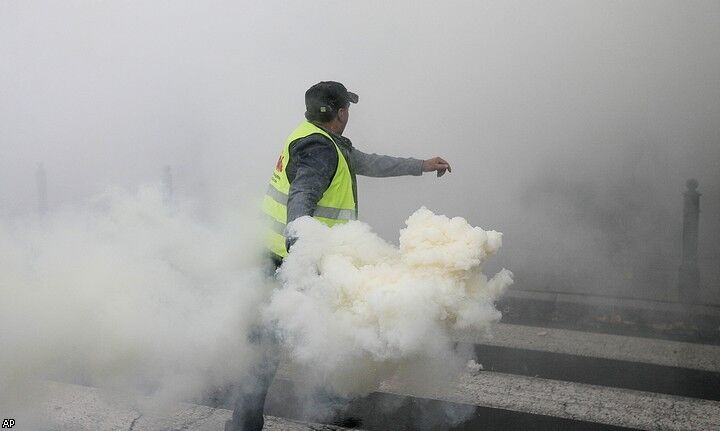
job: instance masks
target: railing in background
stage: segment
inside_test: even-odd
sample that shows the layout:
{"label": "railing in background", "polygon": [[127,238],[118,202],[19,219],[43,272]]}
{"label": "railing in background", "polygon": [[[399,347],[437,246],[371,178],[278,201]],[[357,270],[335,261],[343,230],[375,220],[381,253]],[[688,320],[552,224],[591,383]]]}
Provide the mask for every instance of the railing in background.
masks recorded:
{"label": "railing in background", "polygon": [[173,199],[173,181],[171,167],[170,165],[165,165],[163,171],[163,194],[165,203],[171,203]]}
{"label": "railing in background", "polygon": [[38,204],[38,210],[41,215],[46,214],[48,209],[47,192],[47,179],[46,172],[44,168],[43,163],[38,163],[36,171],[36,184]]}
{"label": "railing in background", "polygon": [[[38,211],[40,215],[45,215],[48,210],[47,174],[43,162],[38,162],[35,175]],[[172,203],[174,191],[173,188],[173,180],[171,166],[166,164],[163,168],[162,180],[163,190],[163,196],[165,203]]]}
{"label": "railing in background", "polygon": [[[682,260],[679,268],[677,285],[680,301],[686,303],[697,303],[700,299],[700,277],[698,253],[700,198],[701,194],[697,190],[700,183],[695,179],[691,179],[686,182],[687,190],[683,192],[684,201],[683,212],[682,247]],[[47,175],[43,163],[38,163],[35,174],[36,182],[38,213],[42,215],[47,214],[48,207]],[[173,201],[174,188],[172,170],[170,165],[164,165],[162,174],[163,196],[165,202],[169,204]]]}
{"label": "railing in background", "polygon": [[697,301],[699,294],[699,285],[698,248],[699,220],[700,207],[699,206],[701,194],[697,190],[699,184],[696,179],[691,179],[686,182],[687,190],[683,193],[684,199],[682,240],[682,261],[679,269],[678,284],[678,289],[680,296],[681,302],[693,302]]}

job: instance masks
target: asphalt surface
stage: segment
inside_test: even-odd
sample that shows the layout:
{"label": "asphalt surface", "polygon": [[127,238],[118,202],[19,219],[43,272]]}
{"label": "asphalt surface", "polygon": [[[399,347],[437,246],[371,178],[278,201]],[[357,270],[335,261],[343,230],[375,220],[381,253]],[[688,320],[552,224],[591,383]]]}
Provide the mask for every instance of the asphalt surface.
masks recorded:
{"label": "asphalt surface", "polygon": [[458,341],[476,344],[506,347],[617,360],[636,362],[666,366],[708,371],[720,371],[720,346],[649,338],[587,332],[564,329],[547,328],[500,323],[493,326],[491,337],[475,332],[456,332],[453,337]]}
{"label": "asphalt surface", "polygon": [[[40,431],[220,431],[224,430],[224,423],[233,416],[230,410],[186,403],[172,404],[162,403],[147,398],[129,397],[88,387],[55,382],[42,382],[42,388],[46,397],[39,407],[40,414],[33,418],[18,418],[14,430]],[[265,431],[341,431],[347,428],[321,424],[305,423],[266,415]]]}
{"label": "asphalt surface", "polygon": [[695,430],[720,430],[720,402],[630,390],[489,372],[481,372],[476,375],[468,375],[446,386],[421,392],[416,389],[411,392],[403,390],[401,385],[385,384],[380,390],[385,392],[493,408],[638,429]]}
{"label": "asphalt surface", "polygon": [[[364,430],[410,430],[421,429],[463,431],[468,430],[582,430],[613,431],[633,429],[650,430],[720,430],[720,379],[720,346],[636,337],[504,324],[494,327],[493,337],[472,333],[454,333],[458,342],[472,344],[484,369],[466,373],[437,387],[424,387],[416,382],[387,381],[372,395],[353,401],[348,414],[361,418]],[[60,431],[121,430],[133,431],[188,430],[222,430],[231,410],[193,404],[164,405],[152,400],[131,400],[92,388],[49,382],[43,391],[46,396],[40,417],[47,420],[42,423],[18,422],[17,429]],[[295,410],[293,383],[303,380],[288,364],[283,364],[271,389],[267,407],[267,430],[343,430],[339,427],[310,423]],[[432,423],[438,418],[459,413],[463,420]]]}
{"label": "asphalt surface", "polygon": [[592,332],[664,339],[705,344],[720,345],[720,304],[691,304],[674,302],[584,294],[575,294],[556,292],[519,290],[511,287],[497,303],[498,309],[503,312],[502,323],[581,330],[585,332]]}

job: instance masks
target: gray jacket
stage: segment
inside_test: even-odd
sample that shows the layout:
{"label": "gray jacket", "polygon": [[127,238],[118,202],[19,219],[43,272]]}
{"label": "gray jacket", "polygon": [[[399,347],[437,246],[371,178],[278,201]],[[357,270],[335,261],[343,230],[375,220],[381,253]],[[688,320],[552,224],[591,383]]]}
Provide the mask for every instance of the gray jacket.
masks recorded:
{"label": "gray jacket", "polygon": [[[319,200],[331,182],[337,168],[338,156],[333,144],[324,135],[314,134],[297,140],[290,144],[290,160],[286,168],[286,173],[290,182],[290,187],[287,208],[287,223],[306,215],[312,216]],[[408,175],[422,176],[422,168],[423,160],[364,153],[354,148],[351,141],[347,138],[333,133],[328,130],[323,129],[332,136],[349,165],[356,205],[358,201],[355,175],[361,175],[373,177],[386,177]]]}

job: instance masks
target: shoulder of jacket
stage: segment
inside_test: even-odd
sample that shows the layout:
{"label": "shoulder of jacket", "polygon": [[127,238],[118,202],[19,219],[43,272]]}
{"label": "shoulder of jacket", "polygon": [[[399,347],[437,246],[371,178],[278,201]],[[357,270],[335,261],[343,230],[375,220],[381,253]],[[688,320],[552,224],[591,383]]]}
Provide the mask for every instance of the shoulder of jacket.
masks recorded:
{"label": "shoulder of jacket", "polygon": [[293,151],[297,151],[297,150],[315,146],[326,146],[330,147],[335,145],[332,140],[320,133],[314,133],[312,134],[295,140],[290,143],[290,150]]}
{"label": "shoulder of jacket", "polygon": [[313,134],[296,140],[290,143],[289,151],[291,160],[304,156],[315,157],[331,160],[337,158],[337,151],[334,143],[326,137],[320,134]]}

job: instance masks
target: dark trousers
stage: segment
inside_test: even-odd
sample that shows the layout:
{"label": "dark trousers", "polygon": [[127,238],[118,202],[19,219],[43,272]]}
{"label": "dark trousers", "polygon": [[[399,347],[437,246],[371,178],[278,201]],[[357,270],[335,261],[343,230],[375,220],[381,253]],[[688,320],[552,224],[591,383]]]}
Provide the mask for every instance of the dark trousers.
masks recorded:
{"label": "dark trousers", "polygon": [[[276,338],[269,328],[255,326],[247,338],[261,353],[259,362],[252,367],[250,378],[233,388],[234,402],[233,419],[226,422],[225,431],[259,431],[263,429],[264,423],[263,412],[267,393],[277,370],[279,363],[279,348]],[[268,271],[268,276],[274,276],[276,270],[282,262],[274,257],[269,260]]]}
{"label": "dark trousers", "polygon": [[[279,363],[279,345],[271,328],[256,326],[248,337],[249,341],[258,348],[261,353],[260,361],[252,368],[251,377],[241,384],[235,385],[233,389],[234,401],[233,419],[226,422],[225,431],[259,431],[263,429],[264,423],[263,411],[268,390],[276,373]],[[315,394],[314,401],[331,410],[329,422],[341,426],[352,427],[361,424],[360,419],[345,415],[350,399],[337,396],[320,388]],[[269,261],[268,276],[274,276],[282,261],[273,256]]]}

